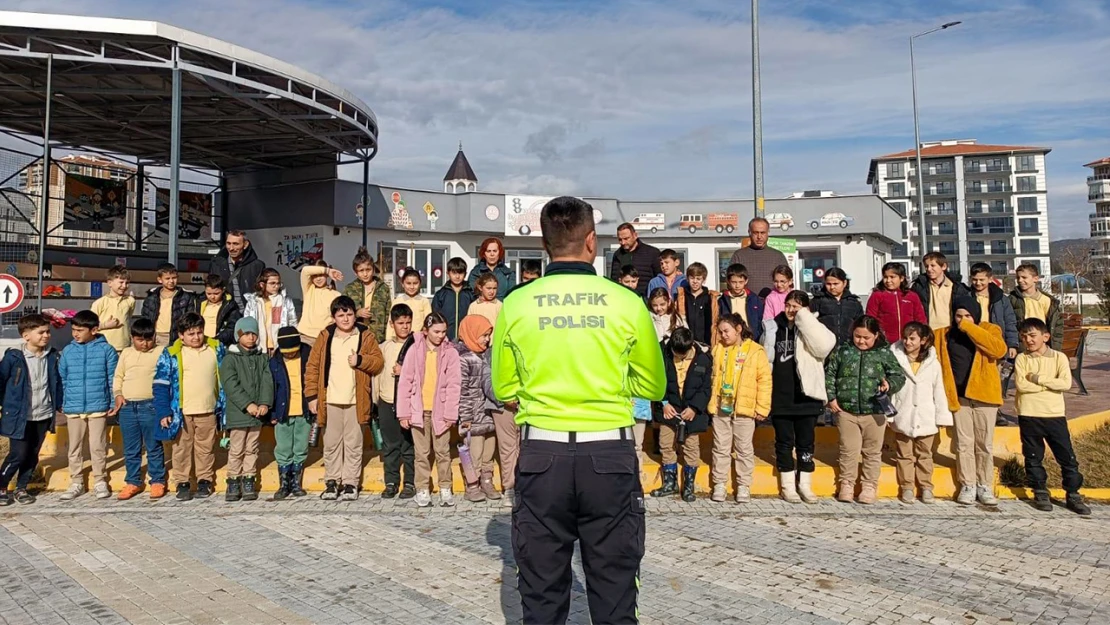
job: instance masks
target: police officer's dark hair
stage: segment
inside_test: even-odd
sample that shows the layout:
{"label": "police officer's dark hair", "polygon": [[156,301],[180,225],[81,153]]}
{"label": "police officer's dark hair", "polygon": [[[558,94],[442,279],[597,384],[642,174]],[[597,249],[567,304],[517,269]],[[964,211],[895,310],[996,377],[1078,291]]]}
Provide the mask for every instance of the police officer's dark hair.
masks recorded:
{"label": "police officer's dark hair", "polygon": [[350,296],[342,295],[333,300],[330,309],[330,314],[334,317],[337,312],[346,311],[355,312],[358,308],[354,301]]}
{"label": "police officer's dark hair", "polygon": [[154,322],[146,318],[138,318],[131,324],[130,333],[131,337],[146,340],[154,340],[156,333],[156,328]]}
{"label": "police officer's dark hair", "polygon": [[73,327],[93,330],[98,328],[100,324],[99,316],[91,310],[84,310],[77,312],[71,320],[71,324]]}
{"label": "police officer's dark hair", "polygon": [[692,333],[687,327],[679,327],[674,329],[668,342],[668,347],[672,353],[677,355],[682,354],[686,354],[694,345],[694,338]]}
{"label": "police officer's dark hair", "polygon": [[588,234],[594,230],[594,222],[593,207],[582,199],[566,196],[551,199],[542,209],[540,219],[543,245],[551,256],[562,256],[573,255],[581,252]]}
{"label": "police officer's dark hair", "polygon": [[721,315],[718,321],[718,325],[725,323],[732,325],[738,329],[740,336],[740,341],[751,339],[754,337],[748,325],[739,313],[731,313],[729,314]]}
{"label": "police officer's dark hair", "polygon": [[423,329],[427,330],[433,326],[439,324],[448,324],[446,317],[441,313],[437,311],[434,311],[425,318],[423,325]]}
{"label": "police officer's dark hair", "polygon": [[467,262],[462,258],[458,257],[454,257],[449,259],[446,265],[446,269],[448,273],[461,273],[465,274],[467,271]]}
{"label": "police officer's dark hair", "polygon": [[390,313],[390,321],[394,322],[402,318],[407,317],[411,319],[414,316],[411,307],[403,303],[392,306]]}
{"label": "police officer's dark hair", "polygon": [[634,278],[638,279],[640,277],[638,270],[634,266],[630,265],[624,265],[621,269],[621,278]]}

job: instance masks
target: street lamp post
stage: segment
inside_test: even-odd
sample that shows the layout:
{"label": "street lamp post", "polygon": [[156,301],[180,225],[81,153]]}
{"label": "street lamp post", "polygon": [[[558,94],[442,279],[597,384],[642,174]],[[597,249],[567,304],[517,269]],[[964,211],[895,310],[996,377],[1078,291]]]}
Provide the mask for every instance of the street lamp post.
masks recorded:
{"label": "street lamp post", "polygon": [[916,161],[917,205],[919,216],[919,226],[920,252],[923,259],[927,252],[926,221],[925,213],[921,147],[917,98],[916,69],[914,57],[914,39],[956,26],[963,22],[955,21],[909,37],[914,126]]}
{"label": "street lamp post", "polygon": [[761,81],[758,24],[758,0],[752,0],[752,89],[753,111],[753,164],[755,216],[761,219],[764,215],[764,186],[763,163],[761,107]]}

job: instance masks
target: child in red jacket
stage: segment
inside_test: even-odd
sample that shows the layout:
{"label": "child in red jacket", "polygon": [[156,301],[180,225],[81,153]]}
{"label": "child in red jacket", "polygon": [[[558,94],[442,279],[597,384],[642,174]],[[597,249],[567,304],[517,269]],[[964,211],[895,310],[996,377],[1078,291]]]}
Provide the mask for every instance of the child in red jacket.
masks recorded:
{"label": "child in red jacket", "polygon": [[909,289],[910,284],[906,277],[904,264],[889,261],[882,268],[882,280],[874,289],[867,302],[866,315],[879,319],[881,330],[888,343],[892,344],[901,340],[902,329],[910,322],[928,323],[922,303],[916,293]]}

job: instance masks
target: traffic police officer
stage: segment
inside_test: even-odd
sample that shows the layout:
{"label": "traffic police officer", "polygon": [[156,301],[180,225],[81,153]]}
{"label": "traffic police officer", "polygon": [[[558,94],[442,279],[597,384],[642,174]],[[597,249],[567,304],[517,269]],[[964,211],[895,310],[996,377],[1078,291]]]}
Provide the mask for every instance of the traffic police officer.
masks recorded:
{"label": "traffic police officer", "polygon": [[544,246],[551,259],[543,278],[516,287],[506,295],[491,344],[493,387],[498,400],[520,404],[516,419],[521,426],[521,445],[512,520],[512,542],[525,623],[565,623],[569,610],[574,540],[579,539],[592,623],[637,623],[638,570],[644,552],[645,512],[633,440],[632,396],[659,401],[666,391],[663,361],[650,316],[636,293],[597,275],[592,264],[597,250],[592,206],[577,198],[559,197],[544,205],[540,219]]}

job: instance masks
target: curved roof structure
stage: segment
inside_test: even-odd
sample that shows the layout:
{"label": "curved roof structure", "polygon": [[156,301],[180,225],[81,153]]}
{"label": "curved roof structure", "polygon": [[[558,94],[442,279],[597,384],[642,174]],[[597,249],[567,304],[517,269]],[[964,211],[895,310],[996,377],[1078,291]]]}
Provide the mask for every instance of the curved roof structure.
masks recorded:
{"label": "curved roof structure", "polygon": [[161,23],[136,20],[0,11],[0,126],[19,133],[41,136],[45,111],[47,66],[50,62],[53,93],[50,138],[72,148],[86,147],[134,156],[149,163],[170,163],[170,154],[174,69],[181,70],[181,162],[226,171],[297,167],[336,162],[337,153],[356,153],[368,159],[377,151],[378,124],[372,110],[357,97],[334,83],[287,63],[223,41]]}

